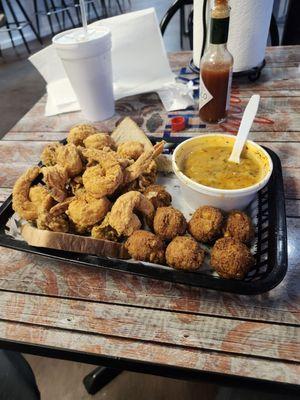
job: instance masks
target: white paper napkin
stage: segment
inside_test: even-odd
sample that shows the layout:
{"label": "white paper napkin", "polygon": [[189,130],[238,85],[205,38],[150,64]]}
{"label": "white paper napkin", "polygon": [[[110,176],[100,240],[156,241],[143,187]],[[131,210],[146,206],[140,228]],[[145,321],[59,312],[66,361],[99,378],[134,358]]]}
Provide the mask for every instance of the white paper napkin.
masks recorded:
{"label": "white paper napkin", "polygon": [[[191,96],[187,102],[186,90],[182,84],[176,83],[175,76],[170,67],[154,8],[125,14],[95,22],[90,25],[100,25],[109,27],[112,34],[112,57],[114,94],[115,100],[131,95],[154,91],[158,92],[163,89],[162,99],[167,111],[184,108],[194,103]],[[41,74],[47,83],[47,89],[48,97],[45,112],[46,116],[80,110],[75,94],[65,72],[62,64],[53,45],[51,45],[28,58]],[[176,102],[169,101],[176,91]]]}

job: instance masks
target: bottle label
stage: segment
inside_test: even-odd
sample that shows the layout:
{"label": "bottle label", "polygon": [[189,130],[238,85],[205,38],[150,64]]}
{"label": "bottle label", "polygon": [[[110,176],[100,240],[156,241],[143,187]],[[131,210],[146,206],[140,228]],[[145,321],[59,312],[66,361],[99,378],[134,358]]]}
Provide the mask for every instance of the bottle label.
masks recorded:
{"label": "bottle label", "polygon": [[199,110],[203,107],[210,101],[214,98],[213,97],[206,87],[202,79],[202,77],[200,73],[200,77],[199,94]]}
{"label": "bottle label", "polygon": [[210,42],[213,44],[222,44],[227,43],[229,26],[229,17],[225,17],[227,18],[212,18],[211,21]]}

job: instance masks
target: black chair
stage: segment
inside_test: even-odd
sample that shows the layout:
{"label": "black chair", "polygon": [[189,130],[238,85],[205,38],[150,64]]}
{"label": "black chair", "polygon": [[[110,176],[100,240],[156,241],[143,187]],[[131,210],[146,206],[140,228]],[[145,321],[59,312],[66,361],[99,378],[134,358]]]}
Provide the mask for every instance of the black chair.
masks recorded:
{"label": "black chair", "polygon": [[300,1],[298,0],[290,0],[286,17],[286,19],[284,27],[282,41],[281,45],[299,45],[300,43],[300,26],[299,22],[300,10]]}
{"label": "black chair", "polygon": [[[4,22],[6,27],[4,31],[8,32],[13,47],[15,47],[14,39],[12,32],[18,31],[26,48],[29,54],[31,52],[29,46],[23,32],[23,28],[29,27],[35,36],[38,41],[42,44],[41,38],[39,34],[34,27],[21,1],[15,0],[13,4],[10,0],[0,0],[0,13],[4,14]],[[19,10],[19,14],[23,15],[23,20],[19,20],[17,14],[16,5]],[[11,15],[11,19],[7,18]]]}
{"label": "black chair", "polygon": [[[55,33],[52,17],[54,17],[58,26],[58,30],[61,31],[65,29],[65,17],[67,16],[70,22],[73,29],[76,25],[70,11],[70,7],[66,4],[65,0],[58,2],[54,0],[44,0],[41,2],[44,8],[40,9],[39,7],[40,1],[36,0],[33,0],[34,10],[36,19],[36,23],[37,29],[40,35],[40,16],[46,16],[47,18],[51,33],[54,37]],[[60,18],[61,15],[62,21]]]}

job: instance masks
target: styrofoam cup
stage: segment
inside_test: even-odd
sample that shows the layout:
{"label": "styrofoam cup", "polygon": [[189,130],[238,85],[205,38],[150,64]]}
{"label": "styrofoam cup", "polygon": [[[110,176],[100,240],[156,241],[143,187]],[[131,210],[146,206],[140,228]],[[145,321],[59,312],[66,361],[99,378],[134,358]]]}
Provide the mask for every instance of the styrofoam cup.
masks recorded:
{"label": "styrofoam cup", "polygon": [[82,28],[73,29],[60,33],[53,37],[52,41],[62,62],[67,75],[76,95],[82,111],[87,119],[94,121],[101,121],[110,118],[114,113],[114,103],[112,77],[111,48],[111,34],[109,28],[105,27],[94,27],[88,29],[86,37]]}

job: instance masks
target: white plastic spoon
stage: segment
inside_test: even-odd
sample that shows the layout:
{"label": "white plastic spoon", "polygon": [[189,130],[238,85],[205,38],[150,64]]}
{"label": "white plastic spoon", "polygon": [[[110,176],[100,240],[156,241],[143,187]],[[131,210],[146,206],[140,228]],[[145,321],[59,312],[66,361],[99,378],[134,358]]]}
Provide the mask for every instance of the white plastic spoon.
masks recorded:
{"label": "white plastic spoon", "polygon": [[238,163],[240,163],[240,156],[242,152],[245,143],[248,137],[252,124],[257,112],[260,99],[260,95],[252,95],[245,109],[241,122],[235,142],[230,156],[228,161]]}

